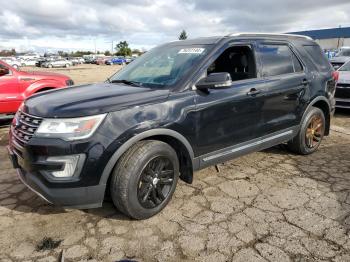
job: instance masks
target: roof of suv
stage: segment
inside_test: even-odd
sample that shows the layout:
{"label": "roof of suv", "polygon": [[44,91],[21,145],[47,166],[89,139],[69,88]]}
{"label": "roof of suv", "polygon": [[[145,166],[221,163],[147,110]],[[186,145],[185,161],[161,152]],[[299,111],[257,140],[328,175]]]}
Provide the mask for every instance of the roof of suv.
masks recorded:
{"label": "roof of suv", "polygon": [[202,37],[193,39],[184,40],[180,40],[172,42],[170,42],[176,45],[177,44],[182,43],[190,45],[201,44],[205,45],[206,44],[214,44],[224,39],[229,39],[238,38],[236,39],[245,38],[259,38],[278,39],[283,40],[285,39],[299,41],[304,41],[310,43],[310,42],[314,42],[313,39],[307,36],[291,34],[286,34],[264,33],[232,33],[234,34],[230,34],[223,36]]}

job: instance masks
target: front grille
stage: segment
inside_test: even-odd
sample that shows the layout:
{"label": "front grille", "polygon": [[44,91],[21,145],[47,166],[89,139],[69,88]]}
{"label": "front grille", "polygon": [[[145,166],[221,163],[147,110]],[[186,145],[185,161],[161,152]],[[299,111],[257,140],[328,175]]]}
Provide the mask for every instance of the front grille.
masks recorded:
{"label": "front grille", "polygon": [[23,146],[23,145],[27,144],[32,137],[42,121],[42,118],[30,115],[20,111],[18,111],[12,124],[11,131],[12,129],[12,134],[15,141],[19,144]]}
{"label": "front grille", "polygon": [[337,87],[344,88],[350,88],[350,83],[337,83]]}
{"label": "front grille", "polygon": [[350,88],[346,88],[345,86],[341,88],[339,84],[338,84],[336,89],[335,96],[337,98],[350,98]]}

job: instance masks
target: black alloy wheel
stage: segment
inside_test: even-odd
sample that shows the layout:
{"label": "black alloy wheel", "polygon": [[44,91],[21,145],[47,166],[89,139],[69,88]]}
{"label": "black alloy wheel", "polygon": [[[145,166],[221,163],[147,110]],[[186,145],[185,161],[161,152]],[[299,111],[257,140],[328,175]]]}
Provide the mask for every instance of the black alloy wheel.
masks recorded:
{"label": "black alloy wheel", "polygon": [[171,162],[168,158],[161,156],[157,156],[147,163],[141,174],[138,185],[138,189],[137,194],[139,202],[143,207],[148,208],[154,208],[161,204],[168,196],[171,190],[172,186],[174,182],[174,168]]}

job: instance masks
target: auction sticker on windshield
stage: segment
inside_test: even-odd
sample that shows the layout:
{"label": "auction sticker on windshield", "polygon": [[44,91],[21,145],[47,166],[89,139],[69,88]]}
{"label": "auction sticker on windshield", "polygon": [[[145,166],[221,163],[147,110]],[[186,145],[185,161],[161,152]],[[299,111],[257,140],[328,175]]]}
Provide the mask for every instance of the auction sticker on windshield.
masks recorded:
{"label": "auction sticker on windshield", "polygon": [[177,53],[182,54],[199,54],[204,53],[202,52],[206,49],[204,48],[185,48],[183,49],[182,49]]}

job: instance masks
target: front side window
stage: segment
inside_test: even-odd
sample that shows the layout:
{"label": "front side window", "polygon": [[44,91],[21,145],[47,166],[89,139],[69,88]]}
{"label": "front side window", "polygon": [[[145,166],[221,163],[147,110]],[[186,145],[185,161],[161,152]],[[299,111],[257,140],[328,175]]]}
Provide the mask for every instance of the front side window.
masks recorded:
{"label": "front side window", "polygon": [[340,66],[339,71],[350,71],[350,62],[345,63],[341,68]]}
{"label": "front side window", "polygon": [[162,46],[151,50],[134,61],[110,78],[108,82],[131,82],[136,85],[142,86],[159,88],[172,86],[179,82],[193,67],[200,62],[203,57],[208,53],[211,48],[211,45],[198,45],[182,46]]}
{"label": "front side window", "polygon": [[257,77],[256,63],[254,53],[251,46],[234,46],[227,49],[208,67],[207,71],[207,75],[214,73],[226,72],[230,74],[232,81],[236,81],[249,79]]}
{"label": "front side window", "polygon": [[5,66],[1,64],[0,65],[0,76],[6,75],[10,74],[9,69]]}
{"label": "front side window", "polygon": [[341,50],[336,56],[338,57],[343,56],[350,56],[350,49],[345,49]]}
{"label": "front side window", "polygon": [[[294,55],[290,49],[287,45],[263,44],[265,45],[260,45],[259,50],[261,60],[263,68],[263,76],[274,76],[293,73],[298,71],[295,71],[295,63],[293,60]],[[299,61],[299,67],[297,63],[296,65],[299,71],[301,66]]]}

